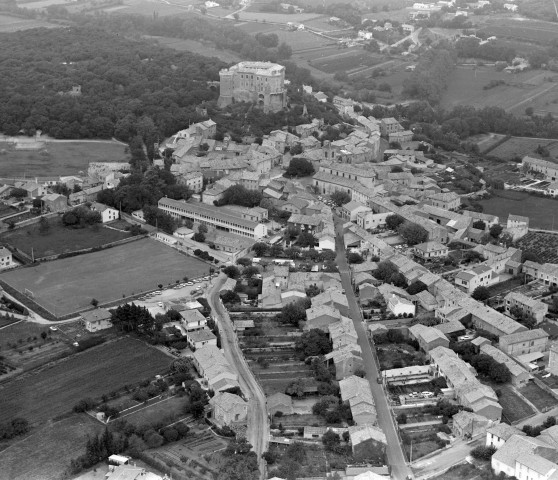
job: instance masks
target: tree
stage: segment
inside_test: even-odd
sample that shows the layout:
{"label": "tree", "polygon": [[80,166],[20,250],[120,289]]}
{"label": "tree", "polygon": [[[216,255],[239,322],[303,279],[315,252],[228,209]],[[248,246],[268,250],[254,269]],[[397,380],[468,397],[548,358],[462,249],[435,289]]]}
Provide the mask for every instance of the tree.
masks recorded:
{"label": "tree", "polygon": [[307,231],[302,231],[304,232],[301,232],[298,238],[296,244],[303,248],[309,247],[312,248],[317,244],[316,239],[312,233]]}
{"label": "tree", "polygon": [[476,447],[471,451],[471,456],[476,459],[480,460],[484,460],[487,461],[491,459],[493,454],[496,452],[496,448],[493,446],[481,446],[483,445]]}
{"label": "tree", "polygon": [[258,258],[264,256],[268,249],[269,248],[267,244],[262,242],[258,242],[253,245],[252,249]]}
{"label": "tree", "polygon": [[245,267],[242,273],[243,276],[247,279],[249,279],[259,274],[260,270],[255,266],[247,266],[249,267]]}
{"label": "tree", "polygon": [[[307,297],[312,298],[322,293],[322,290],[315,284],[314,284],[307,287],[305,292],[307,296]],[[558,297],[556,297],[557,299],[558,301]]]}
{"label": "tree", "polygon": [[404,172],[404,169],[400,166],[396,166],[398,165],[391,167],[391,173],[400,173]]}
{"label": "tree", "polygon": [[226,290],[220,294],[220,296],[224,304],[239,304],[241,301],[239,295],[235,292],[228,290]]}
{"label": "tree", "polygon": [[405,222],[399,226],[398,231],[400,235],[404,238],[409,245],[413,246],[424,242],[428,240],[428,232],[420,225],[409,222]]}
{"label": "tree", "polygon": [[312,175],[316,172],[311,162],[303,158],[292,158],[284,176],[289,178],[294,177],[304,177]]}
{"label": "tree", "polygon": [[481,221],[480,219],[473,222],[472,227],[476,229],[483,230],[483,232],[486,228],[486,224],[482,219]]}
{"label": "tree", "polygon": [[223,272],[229,277],[234,279],[238,279],[241,275],[240,271],[237,267],[233,265],[229,265],[223,269]]}
{"label": "tree", "polygon": [[351,253],[350,252],[347,258],[349,264],[359,264],[364,262],[364,258],[358,253],[354,252]]}
{"label": "tree", "polygon": [[242,266],[247,267],[252,265],[252,261],[250,258],[246,257],[242,257],[238,259],[237,260],[237,265],[241,265]]}
{"label": "tree", "polygon": [[97,299],[93,298],[90,303],[92,306],[96,308],[98,306],[99,302]]}
{"label": "tree", "polygon": [[41,217],[39,223],[39,232],[43,235],[48,233],[50,229],[50,225],[46,218],[45,217]]}
{"label": "tree", "polygon": [[289,45],[284,42],[283,42],[278,46],[277,51],[277,56],[279,60],[286,59],[290,58],[292,55],[292,49]]}
{"label": "tree", "polygon": [[351,201],[351,197],[349,193],[342,191],[339,190],[334,192],[330,195],[331,200],[339,207]]}
{"label": "tree", "polygon": [[10,196],[17,199],[22,199],[26,197],[27,197],[27,190],[26,190],[22,188],[15,188],[11,191]]}
{"label": "tree", "polygon": [[398,424],[406,424],[407,422],[407,415],[404,413],[399,413],[401,414],[397,415],[396,420]]}
{"label": "tree", "polygon": [[511,381],[511,374],[509,370],[505,364],[497,364],[493,365],[490,371],[490,375],[491,379],[498,383],[506,383]]}
{"label": "tree", "polygon": [[418,280],[416,280],[413,282],[408,286],[406,291],[411,295],[415,295],[425,290],[427,290],[427,286],[422,282]]}
{"label": "tree", "polygon": [[205,236],[204,234],[200,232],[196,232],[193,236],[192,239],[197,242],[201,243],[205,242],[206,237]]}
{"label": "tree", "polygon": [[295,343],[295,350],[300,353],[303,358],[314,356],[324,355],[331,352],[332,348],[328,334],[318,329],[312,329],[303,333],[302,336],[298,337]]}
{"label": "tree", "polygon": [[322,442],[327,450],[332,451],[339,445],[341,440],[339,435],[331,430],[329,430],[323,435],[322,440]]}
{"label": "tree", "polygon": [[145,438],[144,436],[144,439],[146,443],[149,448],[157,448],[164,444],[164,438],[160,435],[155,432],[153,432]]}
{"label": "tree", "polygon": [[299,301],[285,305],[282,309],[280,315],[279,313],[280,322],[298,326],[300,321],[306,321],[306,310],[304,300],[299,300]]}
{"label": "tree", "polygon": [[489,229],[489,233],[494,239],[498,239],[503,230],[503,228],[502,226],[498,224],[493,224]]}
{"label": "tree", "polygon": [[238,12],[235,12],[233,15],[234,19],[238,21],[240,16]]}
{"label": "tree", "polygon": [[291,396],[300,397],[304,396],[304,389],[305,383],[303,379],[299,378],[299,379],[292,382],[287,386],[285,392],[286,394]]}
{"label": "tree", "polygon": [[390,230],[397,230],[399,226],[405,222],[404,218],[397,214],[391,214],[386,217],[385,223],[386,221],[386,227]]}
{"label": "tree", "polygon": [[490,298],[490,293],[488,288],[484,286],[478,286],[473,292],[471,296],[474,299],[478,301],[484,302]]}

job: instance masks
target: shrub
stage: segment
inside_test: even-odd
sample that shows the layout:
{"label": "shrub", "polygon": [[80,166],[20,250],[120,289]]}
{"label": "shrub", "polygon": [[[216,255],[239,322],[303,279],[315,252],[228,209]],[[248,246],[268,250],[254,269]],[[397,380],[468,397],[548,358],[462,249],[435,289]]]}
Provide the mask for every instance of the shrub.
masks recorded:
{"label": "shrub", "polygon": [[478,446],[471,451],[471,455],[476,459],[481,460],[490,460],[492,456],[496,451],[496,448],[492,446],[486,447],[488,446]]}

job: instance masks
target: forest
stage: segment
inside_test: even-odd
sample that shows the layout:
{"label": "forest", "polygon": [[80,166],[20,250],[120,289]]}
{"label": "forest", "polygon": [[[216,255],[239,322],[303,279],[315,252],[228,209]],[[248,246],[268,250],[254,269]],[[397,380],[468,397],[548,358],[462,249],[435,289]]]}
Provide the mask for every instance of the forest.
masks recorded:
{"label": "forest", "polygon": [[[114,136],[126,141],[137,135],[145,136],[144,129],[154,128],[164,136],[174,132],[177,126],[201,119],[195,112],[195,106],[204,101],[217,99],[217,93],[208,88],[206,82],[210,80],[218,80],[218,71],[225,65],[215,58],[207,58],[187,52],[179,52],[138,41],[133,41],[94,27],[71,27],[64,29],[38,29],[0,35],[1,48],[0,53],[0,105],[0,128],[4,133],[13,135],[23,130],[27,135],[39,130],[56,138],[109,138]],[[81,94],[69,94],[73,86],[81,86]]]}

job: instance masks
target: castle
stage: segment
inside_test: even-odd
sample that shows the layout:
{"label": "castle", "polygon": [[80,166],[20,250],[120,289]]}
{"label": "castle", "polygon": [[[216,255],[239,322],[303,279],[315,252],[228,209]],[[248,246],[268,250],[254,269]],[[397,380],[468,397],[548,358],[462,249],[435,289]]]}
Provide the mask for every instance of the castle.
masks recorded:
{"label": "castle", "polygon": [[218,104],[221,108],[236,102],[254,102],[266,112],[273,111],[279,111],[287,105],[287,93],[284,85],[285,77],[285,67],[271,62],[241,62],[231,67],[220,71],[220,95]]}

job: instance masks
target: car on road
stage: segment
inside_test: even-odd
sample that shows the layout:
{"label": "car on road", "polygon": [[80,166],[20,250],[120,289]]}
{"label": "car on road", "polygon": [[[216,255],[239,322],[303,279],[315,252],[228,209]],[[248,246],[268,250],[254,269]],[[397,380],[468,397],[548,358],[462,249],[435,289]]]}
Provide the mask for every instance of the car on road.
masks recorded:
{"label": "car on road", "polygon": [[50,329],[48,330],[53,331],[58,331],[58,328],[54,326],[52,326],[48,328]]}

